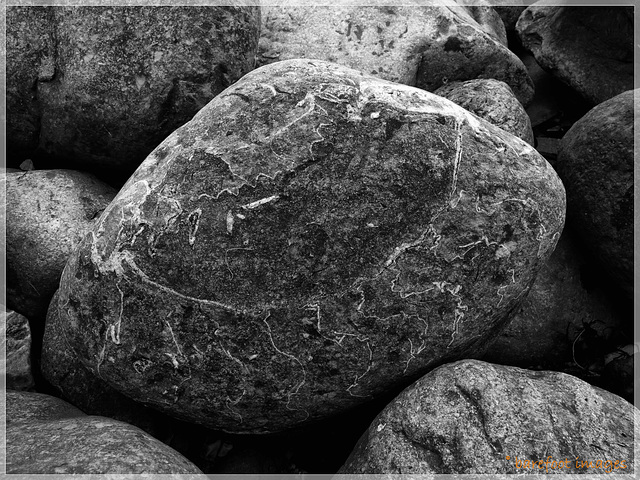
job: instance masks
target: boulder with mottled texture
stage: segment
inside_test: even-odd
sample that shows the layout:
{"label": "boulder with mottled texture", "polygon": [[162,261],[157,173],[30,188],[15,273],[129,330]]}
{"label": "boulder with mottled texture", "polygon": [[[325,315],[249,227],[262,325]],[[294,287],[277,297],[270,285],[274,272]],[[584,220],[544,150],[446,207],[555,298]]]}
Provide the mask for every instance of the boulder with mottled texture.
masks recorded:
{"label": "boulder with mottled texture", "polygon": [[640,434],[640,413],[633,405],[619,397],[566,374],[549,371],[536,372],[471,360],[464,360],[437,368],[406,389],[381,412],[361,438],[356,447],[339,472],[346,474],[531,474],[547,473],[634,474],[634,436]]}
{"label": "boulder with mottled texture", "polygon": [[195,474],[202,473],[198,468],[181,455],[136,427],[104,417],[86,415],[81,411],[60,399],[38,393],[7,391],[6,402],[6,447],[7,473],[14,474]]}
{"label": "boulder with mottled texture", "polygon": [[6,217],[7,299],[8,307],[26,316],[35,322],[44,318],[51,299],[58,287],[60,276],[70,254],[116,194],[116,190],[92,175],[72,170],[33,170],[24,172],[5,173],[0,179],[7,186],[1,190],[6,196]]}
{"label": "boulder with mottled texture", "polygon": [[[494,78],[509,83],[520,103],[527,104],[533,98],[533,85],[522,62],[506,47],[502,22],[489,7],[465,7],[437,2],[427,7],[305,7],[301,6],[287,7],[274,6],[263,7],[262,26],[258,59],[260,65],[280,60],[301,58],[320,59],[338,63],[387,80],[421,88],[432,92],[448,81],[466,80],[478,78]],[[501,34],[490,35],[492,28],[478,24],[484,17],[493,19],[502,29]]]}
{"label": "boulder with mottled texture", "polygon": [[63,275],[57,307],[63,334],[83,365],[129,397],[179,417],[215,428],[238,432],[272,432],[341,412],[409,381],[444,360],[459,358],[486,342],[495,326],[508,320],[526,294],[536,274],[554,248],[564,221],[565,202],[562,184],[550,165],[529,145],[445,99],[419,89],[388,82],[339,65],[320,61],[290,60],[256,69],[223,93],[162,143],[132,176],[70,258]]}
{"label": "boulder with mottled texture", "polygon": [[634,250],[634,96],[639,90],[629,90],[595,107],[573,125],[563,138],[561,142],[555,167],[562,179],[567,191],[567,215],[572,227],[576,230],[582,243],[593,254],[593,258],[629,299],[633,298],[634,278],[633,264]]}
{"label": "boulder with mottled texture", "polygon": [[520,138],[533,146],[534,138],[530,120],[524,108],[514,95],[512,89],[504,82],[492,79],[478,79],[461,82],[452,82],[437,89],[434,93],[450,100],[491,123]]}
{"label": "boulder with mottled texture", "polygon": [[52,306],[48,315],[44,331],[44,337],[40,362],[42,374],[46,380],[56,387],[60,396],[89,415],[97,415],[107,417],[134,425],[157,437],[163,436],[170,423],[166,416],[155,410],[134,401],[111,387],[97,375],[92,374],[81,362],[75,352],[66,340],[57,310],[58,291],[51,301]]}
{"label": "boulder with mottled texture", "polygon": [[542,67],[573,88],[594,106],[634,87],[634,19],[632,6],[554,6],[552,1],[541,1],[527,8],[519,17],[516,27],[523,45],[533,53],[537,61]]}
{"label": "boulder with mottled texture", "polygon": [[39,102],[37,86],[39,82],[51,81],[54,75],[56,51],[53,11],[50,7],[37,6],[23,7],[14,6],[6,8],[6,127],[7,151],[20,158],[28,158],[39,144],[41,110]]}
{"label": "boulder with mottled texture", "polygon": [[26,152],[37,152],[45,161],[70,162],[84,169],[113,173],[113,167],[130,174],[168,134],[187,121],[213,97],[253,68],[260,21],[259,7],[226,6],[222,7],[89,6],[49,7],[12,6],[7,8],[7,38],[8,144]]}
{"label": "boulder with mottled texture", "polygon": [[462,17],[471,16],[484,32],[505,46],[509,45],[508,44],[505,25],[497,11],[492,6],[492,2],[485,0],[454,0],[461,7],[456,7],[455,5],[449,4],[448,8]]}

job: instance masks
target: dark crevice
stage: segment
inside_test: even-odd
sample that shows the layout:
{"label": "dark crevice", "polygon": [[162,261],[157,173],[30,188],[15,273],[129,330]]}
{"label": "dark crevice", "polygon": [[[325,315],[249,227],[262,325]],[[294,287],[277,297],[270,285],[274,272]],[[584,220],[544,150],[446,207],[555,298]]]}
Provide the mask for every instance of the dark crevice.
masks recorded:
{"label": "dark crevice", "polygon": [[396,131],[400,129],[405,123],[393,118],[389,118],[385,124],[385,141],[388,141],[395,135]]}
{"label": "dark crevice", "polygon": [[157,120],[158,124],[162,125],[166,124],[176,102],[179,92],[179,87],[178,78],[172,78],[172,85],[165,99],[160,106],[158,113]]}
{"label": "dark crevice", "polygon": [[211,76],[212,80],[212,90],[216,95],[231,85],[231,82],[228,76],[229,70],[226,64],[222,63],[218,63],[214,68]]}

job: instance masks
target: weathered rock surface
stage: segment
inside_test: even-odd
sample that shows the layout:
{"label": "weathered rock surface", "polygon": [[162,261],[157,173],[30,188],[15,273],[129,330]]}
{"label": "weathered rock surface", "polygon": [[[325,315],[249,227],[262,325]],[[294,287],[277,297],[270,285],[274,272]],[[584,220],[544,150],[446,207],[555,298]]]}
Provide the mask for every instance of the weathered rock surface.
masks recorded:
{"label": "weathered rock surface", "polygon": [[593,254],[594,258],[627,296],[632,299],[634,282],[633,270],[634,180],[634,91],[630,90],[596,106],[574,124],[561,141],[556,168],[567,189],[567,214],[572,226],[579,235],[581,240]]}
{"label": "weathered rock surface", "polygon": [[[182,422],[132,400],[114,389],[98,376],[93,375],[81,362],[70,348],[63,335],[57,310],[53,307],[46,323],[44,347],[42,353],[42,373],[47,380],[58,387],[58,395],[88,414],[108,417],[134,425],[186,456],[207,474],[322,473],[337,471],[357,440],[361,432],[370,422],[384,405],[379,402],[322,422],[276,436],[270,435],[266,437],[251,435],[231,436],[190,423]],[[335,438],[336,430],[340,430],[340,438]],[[51,303],[57,302],[57,292]]]}
{"label": "weathered rock surface", "polygon": [[[87,414],[107,417],[136,426],[187,457],[206,473],[296,473],[291,470],[283,447],[276,440],[250,436],[257,444],[244,445],[236,439],[230,444],[228,438],[223,442],[221,433],[207,430],[197,425],[181,422],[158,411],[132,400],[111,387],[98,376],[93,375],[80,361],[64,338],[56,308],[52,308],[51,313],[47,318],[41,363],[42,373],[49,382],[56,386],[61,397]],[[57,291],[51,303],[57,302]]]}
{"label": "weathered rock surface", "polygon": [[70,170],[34,170],[26,172],[6,173],[0,180],[6,184],[6,217],[7,299],[8,307],[28,317],[33,321],[44,318],[51,299],[59,284],[60,276],[70,254],[117,192],[111,187],[89,174]]}
{"label": "weathered rock surface", "polygon": [[28,319],[14,311],[5,311],[3,306],[0,312],[0,328],[5,331],[6,345],[6,355],[5,372],[6,388],[14,390],[32,390],[35,385],[31,367],[31,334]]}
{"label": "weathered rock surface", "polygon": [[530,120],[522,104],[518,101],[510,87],[502,81],[491,79],[478,79],[461,82],[452,82],[437,89],[434,93],[450,100],[491,123],[520,138],[533,146],[534,138]]}
{"label": "weathered rock surface", "polygon": [[131,173],[168,134],[187,121],[214,96],[253,68],[260,22],[259,7],[142,7],[138,6],[38,7],[12,7],[7,7],[7,39],[8,143],[18,145],[21,151],[44,153],[48,157],[72,161],[86,169],[122,169]]}
{"label": "weathered rock surface", "polygon": [[512,87],[520,103],[527,104],[533,96],[533,85],[522,62],[507,48],[503,25],[501,34],[489,35],[493,27],[479,24],[476,19],[482,21],[482,13],[500,23],[489,7],[458,7],[443,3],[426,7],[300,7],[263,7],[262,27],[257,64],[262,65],[280,60],[301,58],[320,59],[345,65],[387,80],[434,91],[448,81],[465,80],[480,78],[493,78],[504,81]]}
{"label": "weathered rock surface", "polygon": [[20,158],[27,158],[39,143],[41,109],[38,100],[37,84],[41,81],[51,81],[55,67],[55,34],[53,26],[53,9],[49,7],[22,7],[14,6],[6,8],[6,127],[7,151]]}
{"label": "weathered rock surface", "polygon": [[50,311],[45,325],[41,359],[41,370],[45,379],[57,387],[59,395],[87,414],[107,417],[137,426],[156,437],[162,436],[160,429],[166,422],[166,418],[161,413],[134,401],[112,388],[99,377],[94,375],[86,369],[72,349],[64,336],[58,313],[57,304],[59,294],[56,292],[52,299]]}
{"label": "weathered rock surface", "polygon": [[469,360],[464,360],[434,369],[403,392],[381,412],[365,433],[339,473],[368,474],[428,474],[433,473],[454,474],[579,473],[602,474],[607,473],[634,474],[634,435],[640,434],[640,415],[633,405],[619,397],[566,374],[549,371],[539,372]]}
{"label": "weathered rock surface", "polygon": [[181,455],[136,427],[104,417],[89,416],[62,400],[46,395],[28,392],[17,392],[9,390],[6,397],[7,417],[6,440],[7,474],[170,474],[203,473]]}
{"label": "weathered rock surface", "polygon": [[540,272],[518,312],[505,330],[487,347],[487,352],[478,358],[488,362],[519,367],[571,372],[571,368],[601,372],[609,343],[615,341],[614,333],[621,328],[621,319],[615,315],[613,306],[601,290],[586,290],[580,273],[588,259],[579,254],[575,241],[565,229],[555,250]]}
{"label": "weathered rock surface", "polygon": [[408,381],[444,359],[459,358],[483,344],[517,307],[554,247],[564,222],[565,201],[562,184],[550,165],[526,143],[440,97],[418,89],[387,82],[338,65],[320,61],[291,60],[257,69],[228,89],[158,147],[129,180],[69,260],[63,275],[57,307],[65,337],[84,365],[128,397],[185,419],[215,428],[240,432],[274,431],[343,411]]}
{"label": "weathered rock surface", "polygon": [[506,30],[505,25],[497,11],[491,5],[493,3],[486,0],[454,0],[460,7],[450,5],[448,8],[462,17],[471,16],[484,32],[505,46],[508,46]]}
{"label": "weathered rock surface", "polygon": [[[134,401],[111,387],[103,380],[89,371],[80,361],[64,337],[56,308],[52,308],[46,323],[41,362],[42,373],[45,379],[57,387],[58,393],[62,398],[89,415],[106,417],[138,427],[188,458],[206,473],[214,473],[213,468],[221,463],[220,455],[226,457],[225,447],[221,444],[220,433],[206,430],[200,426],[179,421],[156,410]],[[57,303],[58,293],[52,299],[52,304]],[[216,442],[220,445],[218,449],[214,448]],[[256,470],[252,473],[262,473]]]}
{"label": "weathered rock surface", "polygon": [[584,7],[552,6],[550,2],[542,1],[528,7],[519,18],[516,28],[524,46],[531,51],[540,65],[576,90],[594,106],[623,92],[634,88],[633,18],[633,7],[607,6]]}

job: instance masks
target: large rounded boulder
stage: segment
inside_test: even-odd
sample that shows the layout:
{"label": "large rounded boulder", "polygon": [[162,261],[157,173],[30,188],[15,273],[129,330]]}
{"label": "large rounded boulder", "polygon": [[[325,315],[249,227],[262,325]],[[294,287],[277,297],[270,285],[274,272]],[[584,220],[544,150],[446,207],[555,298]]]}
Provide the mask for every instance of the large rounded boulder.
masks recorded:
{"label": "large rounded boulder", "polygon": [[7,9],[7,39],[8,143],[14,153],[37,154],[50,163],[79,166],[83,169],[111,173],[115,167],[129,175],[167,135],[186,122],[212,98],[253,68],[260,23],[259,7],[234,6],[202,7],[100,6],[46,7],[12,6]]}
{"label": "large rounded boulder", "polygon": [[564,373],[549,371],[538,372],[472,360],[463,360],[437,368],[403,391],[376,417],[338,473],[343,474],[482,474],[486,475],[543,474],[634,474],[635,438],[639,433],[640,411],[624,399]]}
{"label": "large rounded boulder", "polygon": [[575,90],[594,106],[634,87],[634,14],[632,5],[622,6],[603,5],[590,7],[560,5],[556,2],[545,0],[534,3],[521,13],[516,25],[516,29],[524,47],[531,51],[539,65]]}
{"label": "large rounded boulder", "polygon": [[593,256],[594,261],[602,267],[618,289],[629,298],[633,298],[634,284],[634,118],[635,109],[634,97],[639,91],[630,90],[596,106],[574,124],[561,140],[556,168],[567,188],[567,214],[571,225],[579,235],[581,242]]}
{"label": "large rounded boulder", "polygon": [[0,178],[0,185],[4,185],[4,191],[0,192],[0,198],[6,201],[6,215],[0,214],[0,219],[6,222],[7,302],[10,308],[24,315],[33,322],[42,324],[52,297],[58,287],[62,271],[70,254],[115,196],[117,191],[91,174],[70,170],[32,170],[25,172],[9,172]]}
{"label": "large rounded boulder", "polygon": [[57,304],[63,334],[84,366],[129,397],[188,420],[227,431],[244,432],[275,431],[344,411],[401,385],[447,359],[459,358],[481,346],[514,312],[554,248],[564,222],[564,189],[553,169],[530,145],[442,98],[419,89],[388,82],[339,65],[321,61],[290,60],[258,68],[221,94],[154,150],[118,194],[66,264]]}
{"label": "large rounded boulder", "polygon": [[6,391],[6,471],[10,474],[36,475],[41,474],[63,474],[67,476],[78,474],[110,474],[114,475],[133,474],[202,474],[200,470],[182,455],[134,426],[104,417],[87,415],[67,402],[51,396],[38,393],[10,391]]}
{"label": "large rounded boulder", "polygon": [[516,98],[510,87],[502,81],[491,79],[477,79],[460,82],[451,82],[437,89],[434,93],[450,100],[491,123],[520,138],[532,145],[535,143],[530,119],[521,103]]}
{"label": "large rounded boulder", "polygon": [[341,64],[392,81],[433,91],[449,81],[461,81],[479,78],[494,78],[505,82],[510,86],[521,103],[528,104],[533,98],[533,84],[524,65],[515,54],[507,48],[504,26],[498,15],[489,6],[465,6],[439,0],[422,7],[400,6],[330,6],[271,6],[263,8],[258,64],[262,65],[276,61],[301,58],[321,59]]}

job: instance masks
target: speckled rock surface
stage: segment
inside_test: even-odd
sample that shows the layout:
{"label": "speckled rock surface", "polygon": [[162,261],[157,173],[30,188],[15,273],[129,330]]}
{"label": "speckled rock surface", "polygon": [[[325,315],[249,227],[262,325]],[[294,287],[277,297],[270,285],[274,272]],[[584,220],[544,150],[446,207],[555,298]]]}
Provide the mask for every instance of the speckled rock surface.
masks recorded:
{"label": "speckled rock surface", "polygon": [[13,311],[2,311],[0,314],[0,328],[5,331],[6,339],[6,388],[14,390],[31,390],[35,387],[31,366],[31,332],[27,318]]}
{"label": "speckled rock surface", "polygon": [[17,392],[8,390],[6,400],[7,427],[6,432],[7,473],[12,474],[174,474],[201,473],[201,471],[181,455],[136,427],[104,417],[89,416],[62,400],[43,394],[27,392]]}
{"label": "speckled rock surface", "polygon": [[519,474],[548,473],[577,474],[634,474],[634,435],[640,434],[640,415],[633,405],[619,397],[566,374],[551,371],[537,372],[471,360],[465,360],[437,368],[401,393],[372,423],[339,473],[396,474]]}
{"label": "speckled rock surface", "polygon": [[479,79],[462,82],[452,82],[437,89],[434,93],[450,100],[491,123],[520,138],[533,146],[534,138],[530,120],[522,104],[518,101],[510,87],[502,81],[491,79]]}
{"label": "speckled rock surface", "polygon": [[79,360],[64,336],[61,326],[57,308],[58,292],[51,299],[54,307],[50,309],[45,326],[41,360],[41,370],[45,379],[57,387],[59,395],[89,415],[96,415],[108,417],[134,425],[155,436],[161,432],[157,429],[162,427],[163,415],[156,411],[132,400],[111,387],[98,376],[93,375]]}
{"label": "speckled rock surface", "polygon": [[[8,115],[8,134],[20,130],[26,121],[36,124],[29,134],[39,140],[31,147],[53,158],[61,158],[89,168],[107,171],[114,167],[132,172],[167,135],[187,121],[214,96],[253,68],[260,22],[259,7],[196,7],[84,6],[39,8],[8,7],[7,63],[8,67],[8,111],[12,112],[16,104],[18,115]],[[52,30],[55,42],[52,48],[47,36]]]}
{"label": "speckled rock surface", "polygon": [[492,7],[492,2],[485,0],[454,0],[461,7],[449,6],[448,8],[457,13],[462,17],[471,16],[484,32],[505,46],[509,45],[508,44],[505,26],[500,16]]}
{"label": "speckled rock surface", "polygon": [[25,422],[44,422],[81,417],[86,417],[86,414],[79,409],[59,398],[34,392],[16,392],[8,389],[6,401],[7,426],[16,425]]}
{"label": "speckled rock surface", "polygon": [[50,301],[58,286],[61,273],[71,252],[113,198],[117,191],[90,174],[69,170],[34,170],[26,172],[7,173],[0,178],[6,185],[6,228],[7,306],[35,321],[45,316]]}
{"label": "speckled rock surface", "polygon": [[564,222],[565,201],[562,183],[548,163],[529,145],[446,100],[422,90],[387,82],[345,67],[321,61],[290,60],[254,70],[222,94],[163,142],[132,176],[67,263],[61,284],[58,309],[65,338],[87,368],[126,395],[184,419],[227,431],[246,432],[275,431],[344,411],[407,381],[445,359],[459,358],[484,343],[518,306],[540,268],[552,252]]}
{"label": "speckled rock surface", "polygon": [[585,288],[581,274],[584,264],[590,262],[590,258],[584,258],[577,248],[576,241],[565,229],[550,259],[541,270],[520,309],[508,326],[488,347],[481,359],[493,363],[529,368],[571,372],[582,369],[598,371],[602,369],[608,346],[615,332],[621,328],[622,319],[614,315],[614,306],[602,290]]}
{"label": "speckled rock surface", "polygon": [[595,261],[599,262],[623,293],[632,299],[634,282],[633,272],[634,178],[634,93],[639,90],[632,90],[619,95],[595,107],[573,125],[563,138],[560,145],[556,167],[567,189],[567,214],[573,228],[579,233],[581,242],[593,253]]}
{"label": "speckled rock surface", "polygon": [[53,10],[48,7],[33,7],[28,8],[20,7],[6,7],[6,130],[7,150],[17,156],[26,158],[33,152],[39,141],[41,111],[36,87],[39,81],[50,81],[53,75],[55,52],[55,34],[53,26]]}
{"label": "speckled rock surface", "polygon": [[[262,65],[280,60],[300,58],[320,59],[338,63],[384,79],[433,91],[448,81],[465,80],[477,78],[496,78],[510,85],[519,101],[526,105],[533,97],[533,85],[522,62],[497,39],[489,35],[466,8],[445,6],[420,7],[299,7],[263,7],[262,28],[257,64]],[[480,9],[489,7],[467,7]]]}
{"label": "speckled rock surface", "polygon": [[598,6],[586,7],[553,6],[551,1],[537,3],[527,8],[519,18],[516,28],[524,46],[532,51],[537,61],[542,67],[573,88],[594,105],[600,103],[634,87],[633,52],[633,7]]}
{"label": "speckled rock surface", "polygon": [[[156,410],[134,401],[111,387],[103,380],[89,371],[80,361],[64,337],[56,309],[52,309],[52,314],[48,316],[45,328],[41,362],[42,373],[45,379],[57,387],[56,394],[88,415],[95,415],[124,422],[139,428],[187,457],[206,473],[225,473],[219,470],[212,470],[213,467],[219,467],[221,462],[226,465],[228,460],[234,465],[238,459],[243,466],[243,455],[235,455],[239,452],[235,448],[232,455],[227,455],[229,446],[221,445],[221,432],[208,431],[197,425],[179,421]],[[263,471],[256,469],[243,472],[236,471],[227,473],[282,473],[271,470]],[[57,301],[58,293],[53,298],[52,303]],[[217,441],[219,449],[212,448]]]}

